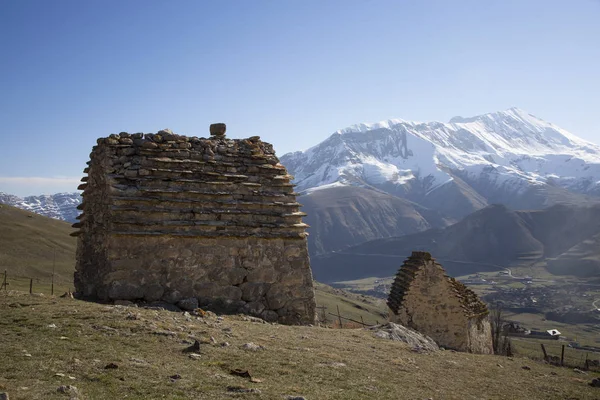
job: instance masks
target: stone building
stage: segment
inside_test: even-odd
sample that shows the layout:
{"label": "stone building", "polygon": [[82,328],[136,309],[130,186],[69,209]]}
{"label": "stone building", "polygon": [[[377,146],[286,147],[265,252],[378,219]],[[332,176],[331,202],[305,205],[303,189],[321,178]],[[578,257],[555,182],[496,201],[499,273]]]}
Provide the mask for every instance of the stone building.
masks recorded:
{"label": "stone building", "polygon": [[166,129],[155,134],[114,134],[98,140],[92,151],[81,187],[83,200],[79,208],[83,211],[74,227],[79,228],[75,280],[75,289],[81,297],[104,301],[121,300],[162,301],[174,304],[198,304],[202,308],[229,313],[245,313],[286,324],[307,324],[315,321],[315,302],[303,216],[287,171],[279,162],[271,145],[256,136],[245,139],[226,139],[224,124],[213,124],[210,139],[180,136]]}
{"label": "stone building", "polygon": [[491,327],[486,306],[474,292],[458,281],[446,275],[444,270],[428,252],[413,252],[400,268],[395,278],[387,303],[390,310],[390,320],[416,330],[434,339],[440,346],[460,351],[485,354],[493,354]]}

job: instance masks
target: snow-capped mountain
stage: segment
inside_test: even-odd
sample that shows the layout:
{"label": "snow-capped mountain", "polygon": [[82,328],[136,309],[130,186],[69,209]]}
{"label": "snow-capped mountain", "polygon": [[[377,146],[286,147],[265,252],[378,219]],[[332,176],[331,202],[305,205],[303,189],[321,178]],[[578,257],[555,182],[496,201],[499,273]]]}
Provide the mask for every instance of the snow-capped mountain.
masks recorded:
{"label": "snow-capped mountain", "polygon": [[29,196],[22,198],[12,195],[0,192],[0,203],[9,205],[36,213],[45,216],[70,222],[75,222],[79,212],[76,208],[81,202],[81,198],[79,193],[59,193],[51,195]]}
{"label": "snow-capped mountain", "polygon": [[286,154],[280,159],[294,177],[299,190],[308,194],[315,190],[349,185],[375,188],[443,212],[454,217],[461,217],[490,203],[502,203],[512,208],[540,208],[559,202],[579,202],[587,196],[600,196],[600,146],[583,140],[553,124],[544,121],[520,109],[511,109],[470,118],[454,117],[448,123],[434,122],[423,123],[400,120],[391,120],[373,124],[359,124],[336,132],[323,142],[305,151]]}

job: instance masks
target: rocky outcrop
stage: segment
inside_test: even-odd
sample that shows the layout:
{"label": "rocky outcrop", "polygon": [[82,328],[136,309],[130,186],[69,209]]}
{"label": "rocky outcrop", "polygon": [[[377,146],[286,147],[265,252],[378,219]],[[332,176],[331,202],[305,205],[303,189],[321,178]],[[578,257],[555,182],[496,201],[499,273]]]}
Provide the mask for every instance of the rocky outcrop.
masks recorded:
{"label": "rocky outcrop", "polygon": [[438,346],[431,338],[416,331],[392,322],[387,323],[366,328],[374,332],[374,336],[381,338],[404,342],[412,348],[412,350],[420,352],[432,352],[440,350]]}
{"label": "rocky outcrop", "polygon": [[444,269],[426,252],[413,252],[399,270],[395,278],[387,303],[390,310],[390,321],[399,323],[429,336],[438,344],[447,348],[474,353],[493,354],[491,331],[487,307],[474,292],[461,283],[446,275]]}
{"label": "rocky outcrop", "polygon": [[315,304],[303,216],[287,171],[279,162],[271,145],[256,136],[245,139],[226,139],[224,124],[214,124],[209,139],[183,136],[164,130],[154,134],[129,134],[124,132],[99,139],[93,149],[79,189],[83,190],[80,221],[73,226],[79,228],[75,285],[80,296],[103,300],[128,300],[165,301],[174,304],[196,297],[201,307],[222,312],[242,312],[289,324],[315,322]]}

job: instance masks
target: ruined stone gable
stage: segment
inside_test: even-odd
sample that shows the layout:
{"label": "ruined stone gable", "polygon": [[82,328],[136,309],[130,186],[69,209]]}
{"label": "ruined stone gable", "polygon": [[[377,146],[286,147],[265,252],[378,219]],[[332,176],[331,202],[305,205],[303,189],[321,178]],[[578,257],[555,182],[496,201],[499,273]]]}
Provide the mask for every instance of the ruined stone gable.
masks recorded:
{"label": "ruined stone gable", "polygon": [[390,321],[407,326],[433,338],[438,344],[447,348],[474,353],[493,354],[491,330],[487,307],[474,292],[461,283],[446,275],[444,269],[426,252],[413,252],[400,268],[395,278],[387,303],[390,310]]}
{"label": "ruined stone gable", "polygon": [[289,175],[276,156],[272,146],[255,136],[247,139],[226,139],[224,124],[211,125],[210,139],[176,135],[167,130],[152,134],[121,134],[99,139],[93,149],[83,178],[80,222],[74,225],[79,228],[75,280],[76,291],[83,297],[106,301],[115,300],[164,301],[175,304],[197,298],[201,307],[223,312],[252,314],[270,321],[292,324],[314,323],[315,301],[304,224]]}

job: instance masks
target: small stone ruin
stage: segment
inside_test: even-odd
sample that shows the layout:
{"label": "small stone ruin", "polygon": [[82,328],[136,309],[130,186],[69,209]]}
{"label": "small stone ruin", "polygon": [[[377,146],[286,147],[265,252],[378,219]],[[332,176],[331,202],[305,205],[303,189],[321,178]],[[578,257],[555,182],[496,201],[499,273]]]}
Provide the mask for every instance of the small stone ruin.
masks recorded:
{"label": "small stone ruin", "polygon": [[429,336],[439,345],[449,349],[482,354],[493,354],[492,338],[487,306],[478,297],[475,293],[460,282],[447,275],[441,265],[427,252],[413,252],[400,268],[396,276],[387,302],[390,312],[390,321],[401,324]]}
{"label": "small stone ruin", "polygon": [[211,138],[186,137],[164,130],[154,134],[129,134],[124,132],[99,139],[93,149],[79,189],[83,191],[82,213],[74,227],[79,228],[75,280],[76,293],[81,297],[103,301],[124,300],[178,304],[185,308],[197,305],[205,309],[226,313],[243,313],[258,316],[268,321],[290,324],[307,324],[315,322],[315,300],[304,225],[290,176],[280,163],[271,145],[254,136],[247,139],[226,139],[225,124],[213,124],[210,128]]}

